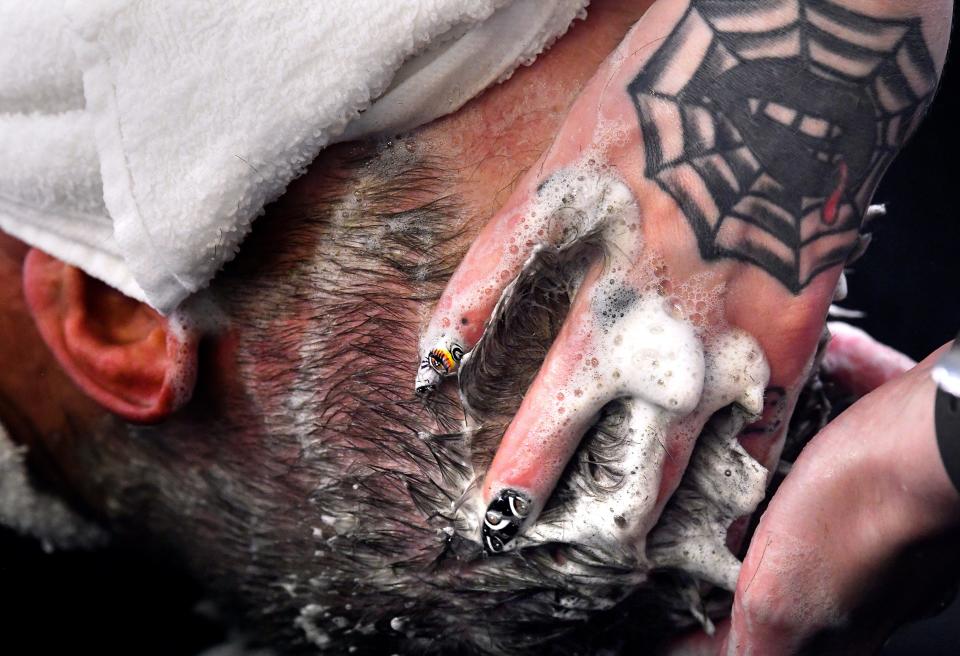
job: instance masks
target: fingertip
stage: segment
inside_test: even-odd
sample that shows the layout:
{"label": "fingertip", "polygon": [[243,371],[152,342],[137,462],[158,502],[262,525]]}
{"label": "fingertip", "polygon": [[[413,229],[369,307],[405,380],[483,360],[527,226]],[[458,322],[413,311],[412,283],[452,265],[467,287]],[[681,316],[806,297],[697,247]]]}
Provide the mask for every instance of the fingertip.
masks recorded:
{"label": "fingertip", "polygon": [[420,362],[414,386],[415,392],[418,396],[428,396],[436,391],[442,380],[457,373],[464,355],[464,349],[460,343],[447,340],[442,340],[428,350]]}
{"label": "fingertip", "polygon": [[[484,499],[488,501],[488,511],[494,510],[511,519],[510,536],[496,535],[504,547],[494,552],[507,551],[513,540],[534,524],[579,445],[583,434],[595,416],[595,408],[570,406],[565,413],[560,415],[547,411],[544,404],[525,400],[503,438],[489,468],[482,488]],[[538,395],[529,393],[527,399],[535,399]],[[486,519],[495,519],[494,528],[500,520],[496,516]]]}
{"label": "fingertip", "polygon": [[528,494],[514,489],[505,489],[496,494],[486,509],[481,526],[484,549],[489,556],[506,551],[512,546],[514,540],[525,527],[526,522],[534,515],[534,502]]}

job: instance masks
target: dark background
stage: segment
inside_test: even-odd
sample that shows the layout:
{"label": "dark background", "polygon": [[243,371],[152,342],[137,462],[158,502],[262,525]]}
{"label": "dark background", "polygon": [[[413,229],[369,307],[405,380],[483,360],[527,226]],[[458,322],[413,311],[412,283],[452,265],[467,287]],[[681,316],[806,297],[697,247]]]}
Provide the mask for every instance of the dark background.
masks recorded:
{"label": "dark background", "polygon": [[[925,123],[889,170],[874,199],[887,204],[888,214],[873,227],[874,240],[867,254],[849,275],[850,294],[843,306],[867,312],[864,320],[852,321],[883,341],[919,360],[957,335],[960,328],[960,183],[957,162],[959,144],[957,122],[960,117],[960,54],[956,42],[958,29],[955,22],[952,32],[953,47],[942,75],[940,92]],[[960,655],[960,601],[935,618],[904,627],[886,646],[883,656]]]}
{"label": "dark background", "polygon": [[[30,654],[90,653],[99,655],[190,656],[223,639],[223,628],[207,614],[194,611],[201,594],[191,581],[168,566],[117,548],[91,553],[44,553],[37,544],[0,529],[0,651],[11,656]],[[874,224],[874,244],[849,277],[850,295],[844,306],[867,312],[865,319],[853,322],[918,360],[953,337],[960,327],[960,227],[957,193],[960,187],[955,160],[960,152],[956,122],[960,116],[960,57],[954,51],[944,71],[939,96],[921,130],[890,169],[875,199],[888,205],[888,216]],[[960,604],[956,604],[935,619],[907,626],[884,649],[885,656],[960,654]]]}
{"label": "dark background", "polygon": [[[945,67],[939,93],[926,120],[917,134],[891,166],[874,199],[887,205],[888,215],[877,221],[871,229],[874,239],[866,255],[848,276],[850,295],[844,306],[867,312],[866,319],[856,322],[881,341],[895,346],[918,361],[955,336],[960,328],[960,203],[960,178],[957,174],[958,140],[957,121],[960,117],[960,55],[954,46]],[[957,29],[954,25],[953,36],[956,42]]]}

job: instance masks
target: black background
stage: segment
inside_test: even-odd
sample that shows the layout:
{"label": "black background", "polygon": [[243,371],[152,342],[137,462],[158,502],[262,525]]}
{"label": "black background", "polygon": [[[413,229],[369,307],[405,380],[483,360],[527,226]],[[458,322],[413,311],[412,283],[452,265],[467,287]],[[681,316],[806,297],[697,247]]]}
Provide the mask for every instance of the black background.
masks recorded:
{"label": "black background", "polygon": [[[89,653],[102,655],[191,656],[223,638],[223,629],[204,613],[194,611],[202,595],[189,579],[162,563],[116,548],[93,553],[44,553],[36,544],[0,529],[0,652],[14,656],[30,654]],[[867,312],[866,318],[855,322],[918,360],[953,337],[960,328],[960,204],[956,159],[959,153],[956,121],[960,118],[960,57],[954,51],[946,67],[938,97],[924,126],[891,168],[875,198],[888,204],[888,216],[875,224],[873,246],[849,278],[851,294],[845,306]],[[888,656],[960,654],[960,604],[956,604],[937,618],[905,627],[883,651]]]}
{"label": "black background", "polygon": [[[867,254],[849,277],[850,295],[844,306],[868,313],[863,320],[851,322],[863,327],[881,341],[895,346],[915,359],[920,360],[955,336],[960,329],[960,182],[957,163],[960,144],[957,122],[960,117],[960,55],[956,46],[957,28],[955,23],[952,32],[953,47],[944,70],[940,91],[928,117],[916,136],[890,168],[875,197],[875,201],[887,203],[888,215],[873,228],[874,240]],[[889,642],[884,652],[885,656],[942,655],[960,655],[960,602],[956,602],[938,617],[905,627]]]}

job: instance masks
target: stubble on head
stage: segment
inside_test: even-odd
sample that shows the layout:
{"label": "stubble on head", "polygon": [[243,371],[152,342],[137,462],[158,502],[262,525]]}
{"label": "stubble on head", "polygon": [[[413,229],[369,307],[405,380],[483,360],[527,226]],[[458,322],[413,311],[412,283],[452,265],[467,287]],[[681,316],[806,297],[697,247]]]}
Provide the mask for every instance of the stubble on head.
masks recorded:
{"label": "stubble on head", "polygon": [[[257,223],[245,249],[188,311],[222,315],[223,332],[203,345],[204,368],[193,403],[159,427],[132,427],[113,422],[77,455],[89,476],[86,493],[119,531],[183,561],[250,627],[294,652],[330,646],[374,653],[385,644],[417,652],[523,653],[562,636],[569,650],[607,634],[613,642],[650,639],[674,624],[678,612],[658,590],[641,591],[618,605],[632,591],[630,565],[611,555],[546,546],[509,557],[483,559],[479,545],[458,534],[456,506],[466,484],[485,467],[520,396],[472,392],[473,403],[486,398],[482,423],[468,431],[453,388],[426,405],[409,386],[420,328],[480,222],[455,194],[458,169],[406,140],[341,150],[333,164],[270,209]],[[514,311],[526,324],[494,341],[471,382],[477,390],[522,390],[528,384],[562,319],[571,289],[564,277],[572,261],[545,262],[519,300],[538,312]],[[602,462],[616,446],[601,429],[584,443]],[[503,358],[504,351],[528,355],[522,362]],[[640,612],[648,621],[626,623]],[[567,497],[577,487],[568,476]]]}

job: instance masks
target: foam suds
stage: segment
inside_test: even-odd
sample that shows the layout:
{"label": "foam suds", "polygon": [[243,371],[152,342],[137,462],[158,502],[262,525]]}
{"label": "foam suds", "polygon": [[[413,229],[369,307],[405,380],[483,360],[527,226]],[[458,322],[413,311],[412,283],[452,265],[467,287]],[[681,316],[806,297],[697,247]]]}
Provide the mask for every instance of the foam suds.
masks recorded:
{"label": "foam suds", "polygon": [[[420,337],[419,352],[424,360],[435,349],[451,351],[462,346],[466,351],[473,347],[464,337],[458,317],[473,314],[480,308],[489,306],[493,298],[503,299],[509,296],[510,286],[504,284],[515,279],[518,273],[533,261],[540,249],[547,245],[563,246],[597,230],[603,230],[603,240],[619,263],[614,271],[625,276],[634,262],[641,262],[641,238],[639,229],[639,212],[630,189],[615,176],[586,164],[581,168],[566,169],[556,173],[540,186],[535,199],[507,237],[510,246],[501,255],[491,276],[469,282],[457,298],[457,307],[445,310],[438,308],[437,312],[444,315],[441,321],[428,327]],[[440,377],[427,373],[420,376],[420,384],[436,384]],[[472,253],[480,261],[494,258],[497,253]],[[498,249],[500,245],[495,244],[490,249]]]}
{"label": "foam suds", "polygon": [[[585,259],[583,270],[593,277],[568,317],[568,343],[580,346],[550,386],[554,396],[538,406],[540,435],[526,435],[528,448],[540,454],[545,442],[565,433],[579,437],[611,400],[623,404],[622,443],[615,465],[620,478],[602,494],[579,493],[561,515],[533,522],[509,547],[513,549],[558,542],[621,552],[636,568],[639,580],[654,567],[677,567],[700,579],[729,588],[735,582],[739,564],[726,549],[723,538],[731,521],[752,511],[764,494],[767,472],[736,443],[736,435],[746,418],[760,414],[770,370],[758,342],[745,332],[729,328],[722,320],[721,293],[703,276],[676,283],[665,265],[644,249],[639,209],[629,188],[615,176],[588,161],[584,166],[556,173],[542,185],[512,240],[514,246],[493,279],[516,280],[516,272],[530,265],[539,248],[569,244],[596,234],[605,248],[602,269]],[[456,530],[479,543],[481,518],[485,509],[480,486],[476,486],[459,501]],[[458,313],[481,307],[501,287],[486,280],[470,291]],[[684,533],[683,502],[695,499],[701,504],[700,533]],[[424,336],[421,345],[435,346],[459,337],[448,327]],[[672,503],[672,489],[663,490],[663,473],[671,467],[682,494]],[[512,283],[501,295],[493,316],[514,300]],[[657,546],[648,554],[647,537],[657,525]],[[734,403],[736,410],[717,413]],[[589,457],[582,448],[576,458]],[[469,367],[469,353],[462,362]]]}
{"label": "foam suds", "polygon": [[[667,301],[654,294],[632,300],[629,307],[605,303],[599,306],[616,315],[616,319],[603,329],[606,333],[592,352],[583,354],[582,364],[556,396],[553,407],[542,408],[543,415],[557,418],[546,425],[544,439],[550,439],[574,414],[589,420],[611,399],[625,399],[628,419],[624,428],[629,446],[624,453],[622,486],[601,501],[587,496],[579,497],[569,518],[557,528],[567,541],[586,542],[600,541],[610,545],[637,529],[642,513],[628,507],[638,502],[655,500],[669,427],[696,409],[704,384],[705,360],[702,345],[691,325],[671,315],[671,308]],[[545,528],[529,532],[534,539],[548,538]],[[531,441],[530,448],[539,448],[537,441]]]}
{"label": "foam suds", "polygon": [[10,528],[20,534],[38,539],[45,550],[88,548],[100,546],[107,542],[108,536],[103,529],[77,514],[60,499],[34,487],[31,481],[25,460],[26,448],[14,444],[0,424],[0,525]]}
{"label": "foam suds", "polygon": [[746,453],[737,440],[737,435],[751,416],[738,409],[733,409],[728,413],[714,417],[701,433],[682,482],[649,538],[647,552],[652,567],[680,569],[732,592],[735,588],[741,564],[726,546],[727,530],[733,521],[752,512],[764,497],[768,471]]}
{"label": "foam suds", "polygon": [[[627,438],[618,465],[622,478],[613,491],[600,497],[580,494],[562,518],[534,525],[520,545],[560,540],[589,546],[618,547],[632,551],[639,562],[644,560],[645,536],[659,518],[663,500],[658,498],[666,458],[674,458],[674,466],[684,465],[676,460],[688,455],[701,432],[701,427],[713,414],[732,403],[744,408],[740,416],[754,416],[762,410],[763,394],[770,372],[757,342],[743,331],[728,331],[703,344],[690,324],[671,315],[669,305],[658,296],[639,301],[622,329],[626,335],[643,336],[643,341],[624,339],[610,357],[624,364],[598,378],[615,392],[612,398],[623,398],[625,420],[620,428]],[[716,502],[741,497],[739,479],[721,474],[714,475],[721,490]],[[751,489],[749,494],[762,496],[765,485],[765,472]],[[712,467],[709,461],[693,461],[691,467]],[[735,442],[723,445],[726,449],[739,449]],[[612,378],[616,371],[622,372],[618,378]]]}
{"label": "foam suds", "polygon": [[[563,243],[600,230],[606,251],[603,272],[587,291],[593,318],[579,327],[570,341],[584,345],[577,366],[555,390],[555,396],[537,410],[554,421],[538,424],[541,433],[526,436],[533,451],[572,425],[592,420],[606,403],[615,399],[626,399],[628,448],[624,450],[620,487],[601,501],[581,494],[565,521],[532,527],[527,536],[531,540],[557,539],[588,544],[620,545],[630,536],[638,555],[643,549],[642,538],[655,520],[660,479],[668,449],[685,460],[701,427],[714,412],[735,401],[758,414],[769,372],[758,343],[745,333],[728,330],[716,320],[716,295],[709,294],[696,278],[676,286],[670,284],[668,268],[651,260],[643,248],[639,211],[628,187],[607,172],[585,169],[557,173],[540,189],[539,200],[531,213],[536,225],[549,224],[548,216],[564,216],[553,228],[552,241]],[[676,441],[686,442],[686,447],[676,448]]]}

